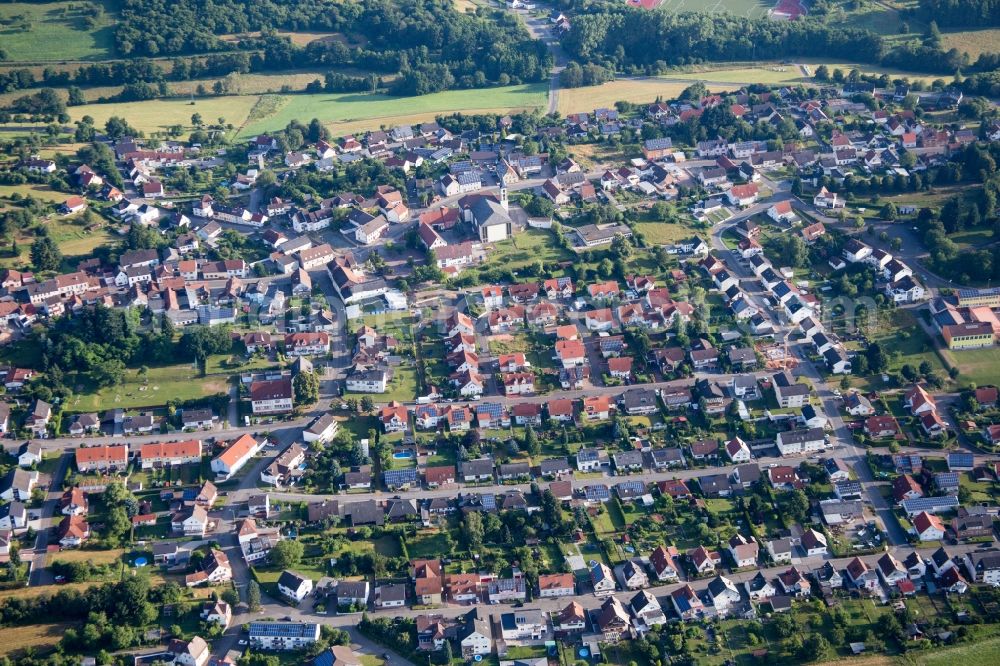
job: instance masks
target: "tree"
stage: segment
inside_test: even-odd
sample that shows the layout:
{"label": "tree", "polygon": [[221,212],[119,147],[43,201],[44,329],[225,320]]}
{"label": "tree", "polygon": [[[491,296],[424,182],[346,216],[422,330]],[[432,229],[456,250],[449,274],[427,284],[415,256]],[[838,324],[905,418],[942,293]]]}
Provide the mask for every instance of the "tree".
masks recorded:
{"label": "tree", "polygon": [[79,106],[85,104],[86,100],[80,88],[76,86],[71,86],[68,90],[68,99],[67,104],[70,106]]}
{"label": "tree", "polygon": [[804,661],[825,661],[829,655],[831,648],[830,642],[821,634],[817,633],[810,633],[803,641],[802,646],[798,654],[799,658]]}
{"label": "tree", "polygon": [[278,542],[271,551],[271,559],[274,566],[280,569],[290,568],[296,566],[301,560],[304,553],[304,548],[302,543],[297,540],[287,539]]}
{"label": "tree", "polygon": [[371,413],[374,409],[374,401],[370,396],[366,395],[361,398],[360,404],[360,409],[362,413]]}
{"label": "tree", "polygon": [[54,271],[59,269],[61,265],[63,257],[57,245],[49,236],[45,235],[35,240],[31,247],[31,261],[33,266],[36,271]]}
{"label": "tree", "polygon": [[[247,590],[246,597],[248,609],[252,612],[259,610],[261,603],[261,593],[259,584],[255,580],[251,580],[247,586]],[[278,545],[285,542],[281,541]]]}
{"label": "tree", "polygon": [[880,373],[884,371],[888,364],[888,358],[878,343],[872,343],[867,350],[865,354],[867,361],[869,370],[873,373]]}
{"label": "tree", "polygon": [[223,591],[221,595],[221,599],[235,609],[235,608],[240,602],[239,594],[237,590],[230,588]]}
{"label": "tree", "polygon": [[482,548],[484,536],[484,530],[481,515],[477,512],[469,512],[463,520],[462,529],[463,537],[469,550],[472,551],[478,551]]}
{"label": "tree", "polygon": [[199,127],[203,125],[203,119],[200,113],[196,113],[192,114],[191,119],[191,124],[194,126]]}
{"label": "tree", "polygon": [[808,515],[810,505],[809,500],[805,493],[800,489],[796,489],[787,494],[785,508],[787,513],[800,522],[804,522]]}
{"label": "tree", "polygon": [[895,221],[898,217],[898,210],[896,206],[893,202],[887,202],[881,209],[880,217],[885,220],[890,221]]}
{"label": "tree", "polygon": [[119,505],[113,507],[109,510],[105,523],[105,530],[106,538],[109,543],[118,544],[131,528],[131,522],[124,507]]}
{"label": "tree", "polygon": [[524,449],[532,456],[538,455],[540,449],[540,445],[536,434],[530,422],[525,428],[523,444],[524,444]]}
{"label": "tree", "polygon": [[319,399],[319,380],[316,374],[311,371],[298,373],[293,380],[293,386],[296,405],[308,405],[316,403]]}

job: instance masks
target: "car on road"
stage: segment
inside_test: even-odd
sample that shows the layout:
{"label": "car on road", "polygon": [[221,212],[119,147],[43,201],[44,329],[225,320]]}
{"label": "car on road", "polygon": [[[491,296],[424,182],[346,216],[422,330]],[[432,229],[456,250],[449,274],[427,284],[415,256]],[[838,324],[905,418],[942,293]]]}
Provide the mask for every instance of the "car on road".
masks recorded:
{"label": "car on road", "polygon": [[290,616],[285,616],[283,619],[283,621],[290,622],[292,621],[292,617]]}

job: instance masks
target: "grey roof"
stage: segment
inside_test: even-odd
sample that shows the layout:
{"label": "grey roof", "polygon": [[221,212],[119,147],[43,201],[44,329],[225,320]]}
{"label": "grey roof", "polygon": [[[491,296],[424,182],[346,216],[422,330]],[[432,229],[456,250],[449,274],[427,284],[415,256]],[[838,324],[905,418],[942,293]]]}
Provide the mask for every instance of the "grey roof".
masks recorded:
{"label": "grey roof", "polygon": [[548,474],[572,468],[566,457],[543,460],[539,463],[539,469],[542,474]]}
{"label": "grey roof", "polygon": [[460,463],[460,469],[463,476],[468,475],[482,476],[493,473],[493,460],[488,458],[481,458],[479,459],[471,460]]}
{"label": "grey roof", "polygon": [[289,570],[284,570],[278,580],[278,585],[294,590],[296,590],[305,582],[310,579],[302,574]]}
{"label": "grey roof", "polygon": [[506,225],[512,222],[510,216],[500,203],[489,197],[478,197],[470,207],[473,218],[477,227],[484,227],[498,225]]}

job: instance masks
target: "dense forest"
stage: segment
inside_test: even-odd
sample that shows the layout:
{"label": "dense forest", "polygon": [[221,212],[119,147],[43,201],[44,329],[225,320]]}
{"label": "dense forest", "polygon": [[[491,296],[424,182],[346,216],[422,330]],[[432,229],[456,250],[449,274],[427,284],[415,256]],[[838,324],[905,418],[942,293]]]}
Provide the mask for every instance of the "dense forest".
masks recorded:
{"label": "dense forest", "polygon": [[866,30],[832,28],[810,21],[783,22],[727,16],[687,13],[645,12],[622,7],[574,17],[571,30],[562,44],[581,61],[613,58],[627,65],[649,66],[659,62],[669,65],[688,64],[705,60],[755,60],[780,59],[791,55],[857,59],[876,62],[880,57],[882,45],[878,36]]}
{"label": "dense forest", "polygon": [[[564,47],[579,62],[599,63],[616,70],[634,74],[660,72],[669,66],[694,64],[705,61],[746,61],[779,60],[792,57],[844,58],[853,61],[891,65],[912,70],[951,74],[970,64],[958,50],[943,51],[938,40],[910,41],[892,48],[883,37],[869,30],[837,26],[810,20],[784,22],[767,19],[692,13],[647,12],[623,6],[600,6],[587,13],[574,16],[571,30],[563,40]],[[985,69],[991,62],[975,63],[974,68]]]}
{"label": "dense forest", "polygon": [[[245,62],[245,66],[256,70],[308,66],[350,66],[401,74],[400,94],[418,94],[451,87],[469,87],[493,82],[510,83],[544,80],[551,62],[544,43],[532,39],[516,16],[499,11],[484,17],[457,12],[450,0],[374,0],[363,3],[330,3],[313,0],[225,0],[209,2],[205,0],[123,0],[120,22],[115,33],[116,47],[122,56],[155,56],[203,53],[241,48],[255,51],[256,62]],[[273,33],[277,30],[328,32],[341,34],[346,39],[315,42],[302,49]],[[263,35],[233,44],[219,36],[260,31]]]}
{"label": "dense forest", "polygon": [[[919,7],[919,13],[923,19],[929,21],[934,20],[939,26],[956,27],[984,27],[1000,25],[1000,0],[920,0]],[[1000,50],[999,43],[996,50]]]}

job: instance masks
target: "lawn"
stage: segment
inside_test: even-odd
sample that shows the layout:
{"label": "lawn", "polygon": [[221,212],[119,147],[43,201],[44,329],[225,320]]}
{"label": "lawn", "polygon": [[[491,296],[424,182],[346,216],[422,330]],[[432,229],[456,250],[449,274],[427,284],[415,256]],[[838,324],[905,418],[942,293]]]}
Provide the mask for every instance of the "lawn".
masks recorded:
{"label": "lawn", "polygon": [[638,222],[634,224],[635,231],[642,234],[647,243],[658,245],[671,245],[679,241],[689,238],[696,233],[691,228],[684,224],[674,223],[663,221],[656,221],[654,222]]}
{"label": "lawn", "polygon": [[1000,375],[1000,348],[989,348],[984,349],[961,351],[945,351],[960,370],[962,381],[975,383],[981,385],[994,383]]}
{"label": "lawn", "polygon": [[[496,244],[494,251],[489,254],[489,259],[484,266],[508,269],[515,271],[531,264],[538,262],[546,266],[552,266],[564,261],[572,261],[574,257],[569,251],[558,246],[551,231],[530,228],[516,236]],[[569,229],[563,229],[568,233]]]}
{"label": "lawn", "polygon": [[74,625],[67,623],[58,624],[41,624],[3,628],[3,645],[0,649],[0,654],[5,656],[22,652],[28,649],[39,652],[47,652],[46,648],[54,646],[59,642],[67,628]]}
{"label": "lawn", "polygon": [[379,394],[345,392],[344,400],[351,398],[360,400],[367,396],[377,403],[386,403],[392,401],[412,401],[416,398],[417,388],[417,371],[413,365],[406,365],[393,368],[393,379],[389,382],[386,392]]}
{"label": "lawn", "polygon": [[64,60],[99,60],[113,56],[113,30],[114,16],[108,13],[107,3],[97,2],[104,5],[105,14],[97,21],[96,29],[85,26],[86,16],[84,3],[64,2],[41,2],[37,3],[0,3],[0,42],[8,55],[8,60],[32,62]]}
{"label": "lawn", "polygon": [[124,383],[117,386],[75,395],[66,405],[67,410],[77,412],[102,411],[112,407],[135,408],[164,405],[170,399],[182,401],[198,399],[220,393],[227,393],[229,389],[228,375],[209,375],[202,378],[192,364],[178,364],[168,366],[150,367],[146,379],[140,378],[137,369],[127,369]]}
{"label": "lawn", "polygon": [[338,133],[350,130],[399,124],[401,116],[411,117],[417,114],[429,114],[431,118],[436,114],[460,111],[473,113],[498,112],[538,108],[545,105],[547,85],[543,84],[522,85],[482,89],[446,91],[417,97],[406,98],[356,93],[291,95],[279,97],[271,113],[254,118],[244,129],[244,134],[249,135],[286,126],[292,120],[307,122],[313,118],[317,118]]}
{"label": "lawn", "polygon": [[413,537],[407,538],[407,550],[410,557],[414,559],[425,558],[436,558],[450,555],[450,551],[447,547],[444,533],[436,530],[420,530]]}

